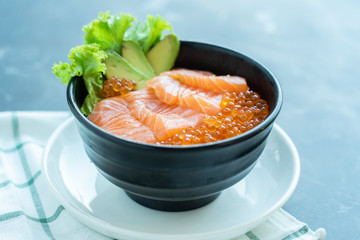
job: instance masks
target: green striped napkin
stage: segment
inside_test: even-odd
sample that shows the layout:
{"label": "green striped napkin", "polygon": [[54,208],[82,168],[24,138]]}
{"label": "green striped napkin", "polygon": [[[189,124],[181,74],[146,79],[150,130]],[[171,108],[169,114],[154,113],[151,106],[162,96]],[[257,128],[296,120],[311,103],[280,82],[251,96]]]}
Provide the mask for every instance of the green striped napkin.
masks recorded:
{"label": "green striped napkin", "polygon": [[[19,240],[24,239],[28,240],[57,239],[75,240],[84,239],[111,239],[85,226],[70,215],[66,209],[51,195],[41,171],[41,158],[44,147],[51,134],[62,122],[71,117],[70,113],[64,112],[1,112],[0,118],[0,239]],[[326,233],[322,228],[314,232],[305,224],[297,220],[281,208],[258,227],[235,239],[240,240],[288,240],[297,239],[306,240],[323,239]]]}

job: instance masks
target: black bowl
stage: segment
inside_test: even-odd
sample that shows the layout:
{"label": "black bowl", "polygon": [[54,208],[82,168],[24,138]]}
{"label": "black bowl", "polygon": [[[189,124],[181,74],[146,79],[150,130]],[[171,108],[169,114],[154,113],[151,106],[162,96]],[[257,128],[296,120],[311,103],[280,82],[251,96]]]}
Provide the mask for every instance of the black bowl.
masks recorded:
{"label": "black bowl", "polygon": [[271,73],[257,62],[237,52],[208,44],[182,41],[180,51],[175,66],[201,70],[207,70],[219,75],[238,75],[246,78],[250,89],[257,92],[268,102],[270,113],[266,120],[248,132],[232,138],[212,143],[186,146],[170,146],[141,143],[118,137],[103,130],[92,123],[80,112],[80,108],[87,93],[82,78],[73,78],[67,87],[67,97],[69,106],[76,120],[79,132],[84,144],[85,151],[102,175],[111,182],[124,190],[134,201],[151,208],[166,211],[181,211],[193,209],[206,205],[215,199],[224,189],[228,188],[241,180],[252,170],[264,148],[275,119],[280,111],[282,100],[282,95],[279,83]]}

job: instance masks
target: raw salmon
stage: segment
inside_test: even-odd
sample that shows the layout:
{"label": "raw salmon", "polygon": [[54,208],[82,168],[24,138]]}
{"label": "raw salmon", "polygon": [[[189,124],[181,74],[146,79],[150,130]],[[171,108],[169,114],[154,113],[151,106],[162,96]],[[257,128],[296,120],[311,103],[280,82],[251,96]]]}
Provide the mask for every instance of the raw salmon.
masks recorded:
{"label": "raw salmon", "polygon": [[119,97],[114,97],[105,99],[96,104],[92,112],[88,117],[90,121],[105,130],[113,134],[126,138],[137,141],[145,142],[150,143],[154,143],[157,141],[153,133],[150,128],[146,126],[130,114],[130,110],[128,108],[128,104],[123,98]]}
{"label": "raw salmon", "polygon": [[176,69],[164,73],[148,81],[144,89],[133,91],[126,95],[104,99],[95,105],[93,112],[89,116],[89,120],[100,127],[112,133],[132,140],[153,143],[166,140],[190,126],[194,127],[203,121],[204,116],[215,115],[223,109],[220,106],[224,92],[244,92],[249,89],[244,78],[233,76],[215,76],[212,72],[181,69]]}
{"label": "raw salmon", "polygon": [[146,87],[154,90],[156,97],[163,102],[172,105],[177,105],[195,110],[195,111],[203,113],[209,115],[214,115],[221,111],[220,104],[222,99],[222,95],[210,91],[206,91],[198,88],[190,87],[168,76],[164,75],[162,76],[158,76],[146,82]]}
{"label": "raw salmon", "polygon": [[161,141],[169,138],[190,126],[194,126],[201,122],[204,116],[204,114],[195,111],[191,109],[175,105],[170,105],[160,101],[151,89],[146,88],[132,92],[123,98],[128,102],[128,108],[133,116],[152,130],[156,138]]}
{"label": "raw salmon", "polygon": [[216,76],[210,72],[204,71],[200,71],[185,69],[176,69],[162,73],[159,75],[166,75],[171,77],[189,86],[200,88],[218,93],[234,92],[238,93],[247,91],[249,89],[245,79],[241,77],[237,76],[232,76],[228,75],[224,76]]}

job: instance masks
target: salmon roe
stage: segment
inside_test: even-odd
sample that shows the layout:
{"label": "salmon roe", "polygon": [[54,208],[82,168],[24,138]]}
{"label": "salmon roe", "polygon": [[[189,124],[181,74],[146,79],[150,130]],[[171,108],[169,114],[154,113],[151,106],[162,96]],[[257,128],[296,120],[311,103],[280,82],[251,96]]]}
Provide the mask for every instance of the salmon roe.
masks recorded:
{"label": "salmon roe", "polygon": [[253,128],[265,120],[269,113],[267,101],[261,99],[259,94],[253,91],[248,91],[237,94],[235,92],[231,93],[227,93],[223,95],[220,105],[222,110],[217,115],[204,117],[203,122],[194,127],[188,127],[187,129],[183,130],[166,140],[158,143],[158,144],[173,145],[185,145],[206,143],[213,142],[236,136],[245,132]]}
{"label": "salmon roe", "polygon": [[113,76],[103,82],[103,90],[102,88],[101,94],[106,98],[122,95],[125,95],[131,92],[136,86],[136,82],[128,79],[124,77],[120,79],[119,77],[115,76]]}

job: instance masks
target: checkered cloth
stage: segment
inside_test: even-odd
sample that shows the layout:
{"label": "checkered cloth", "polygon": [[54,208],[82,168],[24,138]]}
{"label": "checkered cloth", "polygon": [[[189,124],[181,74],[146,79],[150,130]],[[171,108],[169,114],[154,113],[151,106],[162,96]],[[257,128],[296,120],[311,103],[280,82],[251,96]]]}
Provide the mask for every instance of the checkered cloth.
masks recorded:
{"label": "checkered cloth", "polygon": [[[0,239],[8,240],[25,240],[60,239],[68,240],[95,239],[100,240],[109,238],[89,228],[71,216],[67,210],[52,196],[41,170],[41,158],[43,150],[51,134],[62,122],[71,117],[70,113],[64,112],[1,112],[0,118]],[[314,232],[305,224],[297,220],[286,212],[280,209],[259,226],[233,240],[307,240],[324,239],[325,231],[321,228]]]}

